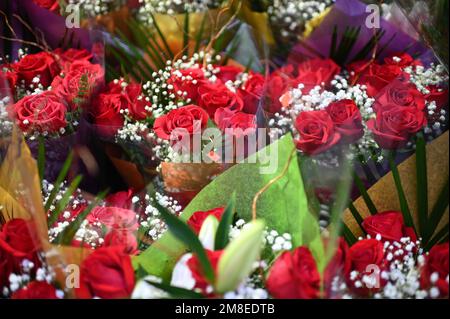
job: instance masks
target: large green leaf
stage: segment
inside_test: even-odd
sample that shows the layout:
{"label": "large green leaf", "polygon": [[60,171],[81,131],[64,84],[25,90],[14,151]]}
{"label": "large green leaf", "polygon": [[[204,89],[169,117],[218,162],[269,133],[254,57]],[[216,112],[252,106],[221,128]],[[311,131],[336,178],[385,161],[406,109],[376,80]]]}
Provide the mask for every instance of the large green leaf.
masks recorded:
{"label": "large green leaf", "polygon": [[[259,198],[257,205],[257,217],[264,220],[266,225],[271,229],[275,229],[280,233],[288,232],[293,236],[293,246],[308,245],[315,256],[318,263],[323,263],[323,249],[317,220],[309,213],[307,200],[297,160],[289,157],[297,155],[292,152],[295,148],[292,136],[289,133],[249,158],[248,162],[235,165],[219,176],[201,191],[184,210],[180,218],[187,220],[195,211],[203,211],[227,205],[233,192],[236,192],[236,211],[239,216],[247,221],[252,220],[252,204],[255,194],[275,178],[280,176]],[[186,250],[185,246],[174,238],[171,234],[167,233],[164,236],[134,260],[136,267],[141,266],[149,273],[169,280],[172,269],[177,260]],[[260,167],[267,167],[267,164],[255,163],[247,163],[252,159],[261,158],[263,154],[273,154],[271,160],[276,162],[274,172],[267,174],[261,174]]]}

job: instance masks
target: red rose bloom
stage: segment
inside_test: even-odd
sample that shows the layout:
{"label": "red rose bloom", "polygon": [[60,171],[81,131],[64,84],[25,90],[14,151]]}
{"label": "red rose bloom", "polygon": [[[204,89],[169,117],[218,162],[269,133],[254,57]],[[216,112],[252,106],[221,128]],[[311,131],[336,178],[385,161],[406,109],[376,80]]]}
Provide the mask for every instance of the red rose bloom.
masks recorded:
{"label": "red rose bloom", "polygon": [[336,127],[336,131],[340,133],[343,139],[349,143],[355,142],[361,138],[364,134],[362,122],[362,118],[359,110],[357,106],[353,100],[346,99],[334,102],[329,104],[326,110],[330,116]]}
{"label": "red rose bloom", "polygon": [[24,57],[19,61],[12,65],[13,70],[16,72],[19,81],[24,81],[27,86],[32,84],[32,80],[36,77],[40,77],[40,82],[44,87],[48,87],[53,79],[61,71],[54,57],[50,54],[46,52],[41,52],[34,54],[29,54]]}
{"label": "red rose bloom", "polygon": [[241,98],[237,95],[229,90],[223,85],[215,85],[209,84],[201,86],[198,90],[199,97],[198,98],[198,102],[199,106],[206,110],[210,118],[214,118],[216,111],[220,109],[227,109],[234,112],[241,111],[243,107],[243,102]]}
{"label": "red rose bloom", "polygon": [[[195,281],[195,288],[200,289],[206,294],[206,288],[213,283],[208,282],[205,276],[200,262],[198,259],[197,255],[193,254],[191,258],[187,261],[187,265],[189,268]],[[218,264],[221,256],[223,252],[223,250],[214,251],[206,250],[207,256],[214,271],[216,274]]]}
{"label": "red rose bloom", "polygon": [[93,56],[90,52],[85,49],[78,49],[70,48],[66,50],[65,51],[60,48],[54,50],[54,53],[59,56],[62,61],[66,63],[71,63],[84,60],[85,61],[89,61]]}
{"label": "red rose bloom", "polygon": [[[368,95],[372,97],[376,96],[378,92],[391,82],[398,77],[403,74],[402,70],[399,66],[393,65],[380,65],[376,63],[367,64],[367,61],[366,64],[355,64],[358,66],[357,71],[353,71],[355,73],[354,77],[358,79],[356,83],[364,85],[368,88],[366,90]],[[353,66],[349,69],[352,71],[352,67],[355,68]]]}
{"label": "red rose bloom", "polygon": [[[92,92],[103,83],[104,69],[98,64],[91,64],[90,62],[81,60],[69,65],[70,66],[63,77],[59,76],[54,78],[51,84],[52,88],[61,98],[65,99],[68,103],[74,107],[79,106],[74,103],[76,98],[83,99],[87,99]],[[87,85],[88,92],[85,92],[86,88],[82,87]]]}
{"label": "red rose bloom", "polygon": [[295,79],[295,85],[293,86],[298,86],[299,83],[304,85],[303,93],[308,94],[315,86],[319,86],[326,85],[340,72],[340,68],[333,60],[329,59],[322,59],[319,58],[315,59],[311,59],[301,63],[298,67],[298,75]]}
{"label": "red rose bloom", "polygon": [[0,288],[1,288],[9,284],[9,275],[13,272],[13,268],[14,266],[11,260],[11,257],[9,253],[3,248],[2,249],[1,240],[0,238]]}
{"label": "red rose bloom", "polygon": [[131,231],[136,230],[139,226],[136,217],[136,213],[132,210],[115,207],[94,207],[86,219],[92,224],[98,222],[107,227],[108,228],[121,229],[125,229]]}
{"label": "red rose bloom", "polygon": [[[10,94],[9,91],[10,90],[13,95],[15,94],[15,88],[17,84],[18,77],[16,73],[15,72],[11,70],[9,65],[0,65],[0,70],[1,74],[0,75],[5,77],[6,79],[6,83],[0,83],[0,92],[3,96],[7,96]],[[8,89],[8,86],[9,90],[4,93],[4,89]],[[6,84],[6,88],[4,87]]]}
{"label": "red rose bloom", "polygon": [[108,195],[105,199],[106,205],[109,206],[127,209],[130,209],[132,206],[132,202],[133,192],[130,188],[128,191],[123,191],[115,193]]}
{"label": "red rose bloom", "polygon": [[336,131],[335,126],[330,116],[326,111],[321,110],[317,111],[301,112],[295,122],[295,126],[300,135],[300,139],[296,141],[297,148],[310,155],[313,155],[327,150],[339,142],[341,135],[340,133]]}
{"label": "red rose bloom", "polygon": [[55,12],[59,12],[60,9],[59,4],[59,0],[33,0],[33,2],[39,6],[49,10],[50,11]]}
{"label": "red rose bloom", "polygon": [[367,122],[367,125],[374,135],[374,137],[379,146],[385,149],[396,149],[405,146],[412,134],[416,133],[426,125],[427,121],[423,111],[418,110],[414,107],[401,107],[393,105],[385,105],[382,110],[377,113],[376,119],[372,119]]}
{"label": "red rose bloom", "polygon": [[367,266],[372,264],[375,265],[382,266],[384,262],[384,246],[382,242],[375,239],[365,239],[359,241],[349,248],[348,256],[350,263],[350,269],[351,271],[355,270],[361,273],[365,272]]}
{"label": "red rose bloom", "polygon": [[138,120],[143,120],[152,114],[146,110],[146,106],[150,106],[152,104],[146,101],[142,93],[142,86],[137,83],[131,83],[126,86],[124,96],[126,100],[126,104],[125,108],[130,112],[128,113],[133,119]]}
{"label": "red rose bloom", "polygon": [[196,101],[198,97],[198,89],[202,84],[206,83],[206,81],[203,70],[197,67],[193,67],[185,70],[176,70],[168,81],[168,85],[169,84],[173,85],[173,92],[184,99],[189,99],[192,101]]}
{"label": "red rose bloom", "polygon": [[285,68],[276,71],[270,75],[268,82],[267,88],[267,92],[269,100],[269,105],[265,108],[268,112],[273,113],[279,112],[282,107],[280,100],[281,96],[290,88],[293,86],[293,81],[291,77],[284,73]]}
{"label": "red rose bloom", "polygon": [[56,294],[56,288],[50,284],[46,282],[40,281],[32,281],[24,287],[17,291],[12,294],[11,299],[59,299]]}
{"label": "red rose bloom", "polygon": [[385,58],[384,59],[385,64],[390,65],[394,65],[403,68],[413,65],[421,65],[420,61],[414,60],[408,53],[404,52],[399,52],[397,53],[391,54],[391,55]]}
{"label": "red rose bloom", "polygon": [[255,115],[246,113],[240,112],[235,113],[227,110],[219,110],[216,114],[215,118],[215,122],[219,128],[223,131],[228,128],[233,130],[233,134],[239,136],[242,134],[246,135],[255,130],[257,126],[256,123],[256,119]]}
{"label": "red rose bloom", "polygon": [[266,282],[266,286],[272,297],[279,299],[314,299],[319,297],[320,287],[320,276],[314,259],[308,248],[304,247],[300,247],[291,252],[285,251],[276,260],[271,268]]}
{"label": "red rose bloom", "polygon": [[[386,262],[384,256],[384,245],[382,242],[375,239],[365,239],[359,241],[349,248],[348,257],[349,262],[348,271],[346,275],[348,285],[354,290],[363,295],[367,295],[371,291],[378,289],[385,284],[385,280],[379,280],[380,287],[376,287],[370,288],[366,286],[360,287],[355,287],[354,282],[361,279],[364,275],[373,275],[374,270],[374,266],[378,267],[380,274],[386,267]],[[356,280],[351,280],[349,275],[353,271],[357,271],[358,273]]]}
{"label": "red rose bloom", "polygon": [[201,108],[195,105],[189,105],[172,110],[167,114],[156,119],[154,125],[154,130],[158,137],[167,140],[175,137],[171,137],[172,133],[176,134],[177,139],[182,132],[177,133],[176,129],[182,129],[191,135],[195,132],[199,133],[207,126],[208,118],[208,114]]}
{"label": "red rose bloom", "polygon": [[219,80],[223,83],[225,83],[229,81],[235,81],[238,75],[244,71],[245,70],[240,67],[231,65],[226,65],[228,66],[218,66],[217,68],[219,71],[216,75]]}
{"label": "red rose bloom", "polygon": [[383,110],[386,105],[392,106],[392,105],[404,107],[413,107],[422,112],[425,108],[425,98],[423,94],[417,90],[414,84],[407,82],[403,80],[395,80],[381,91],[378,95],[376,99],[373,107],[376,112]]}
{"label": "red rose bloom", "polygon": [[122,98],[120,94],[100,94],[93,100],[91,113],[93,117],[94,124],[97,125],[98,130],[102,135],[109,136],[114,136],[117,132],[117,130],[123,126],[124,120],[123,116],[119,113],[122,108]]}
{"label": "red rose bloom", "polygon": [[[3,226],[0,232],[0,254],[2,257],[0,260],[0,268],[2,271],[0,277],[8,275],[10,271],[19,272],[21,269],[21,262],[25,259],[33,262],[35,266],[34,269],[40,266],[40,261],[38,256],[38,252],[40,248],[39,238],[38,238],[35,227],[33,223],[22,219],[13,219],[3,225]],[[2,274],[5,269],[6,273]]]}
{"label": "red rose bloom", "polygon": [[244,83],[242,87],[238,90],[238,94],[241,96],[244,103],[243,111],[252,114],[256,114],[259,104],[264,92],[264,86],[265,82],[264,78],[261,74],[250,71],[248,75],[248,79]]}
{"label": "red rose bloom", "polygon": [[65,118],[67,109],[61,98],[51,91],[45,91],[39,94],[26,96],[10,107],[10,116],[16,119],[18,124],[22,131],[29,132],[34,131],[54,133],[58,132],[61,129],[66,127],[67,123]]}
{"label": "red rose bloom", "polygon": [[410,237],[412,241],[416,241],[416,237],[414,231],[411,227],[406,227],[404,224],[402,213],[397,211],[386,211],[368,217],[363,220],[362,226],[366,233],[370,235],[374,238],[379,234],[383,241],[393,241],[400,242],[400,239],[404,237]]}
{"label": "red rose bloom", "polygon": [[218,221],[220,221],[224,212],[224,208],[222,207],[220,208],[215,208],[211,210],[207,211],[200,211],[196,212],[191,216],[187,222],[187,223],[196,234],[199,234],[200,231],[203,224],[203,223],[207,217],[211,215],[216,217]]}
{"label": "red rose bloom", "polygon": [[[440,297],[447,297],[449,293],[449,285],[448,281],[449,271],[449,242],[433,246],[429,253],[426,257],[426,262],[421,274],[421,286],[424,290],[433,286],[438,287],[440,293]],[[431,276],[434,274],[438,274],[437,281],[433,283],[431,280]]]}
{"label": "red rose bloom", "polygon": [[111,247],[103,247],[96,250],[85,259],[81,265],[80,272],[80,287],[75,289],[75,293],[78,298],[85,299],[96,297],[108,299],[127,298],[131,296],[135,283],[134,272],[130,257],[124,251],[124,247],[117,246]]}

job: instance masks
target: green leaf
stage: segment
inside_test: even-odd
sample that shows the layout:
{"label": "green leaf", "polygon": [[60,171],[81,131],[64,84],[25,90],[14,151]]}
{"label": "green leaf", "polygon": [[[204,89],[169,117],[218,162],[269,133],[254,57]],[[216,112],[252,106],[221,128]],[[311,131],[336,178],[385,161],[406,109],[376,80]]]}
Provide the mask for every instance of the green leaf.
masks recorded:
{"label": "green leaf", "polygon": [[77,175],[71,183],[62,197],[61,200],[58,201],[57,206],[53,212],[51,212],[51,214],[48,219],[48,226],[51,227],[57,220],[59,216],[67,206],[68,205],[70,201],[72,196],[77,189],[82,179],[82,175]]}
{"label": "green leaf", "polygon": [[183,42],[183,54],[187,56],[189,55],[189,46],[188,48],[189,42],[189,19],[189,12],[186,12],[185,14],[184,23]]}
{"label": "green leaf", "polygon": [[199,51],[202,40],[203,35],[207,19],[208,14],[204,14],[199,31],[196,36],[196,42],[194,50],[194,52],[198,52]]}
{"label": "green leaf", "polygon": [[360,178],[359,177],[357,173],[355,173],[354,176],[355,185],[356,185],[363,199],[371,214],[374,215],[378,212],[375,206],[375,205],[369,195],[364,184]]}
{"label": "green leaf", "polygon": [[449,205],[449,181],[448,179],[440,194],[437,200],[429,217],[426,228],[427,230],[426,234],[424,234],[423,239],[424,243],[427,243],[432,235],[436,230],[446,210]]}
{"label": "green leaf", "polygon": [[395,162],[395,151],[391,151],[389,154],[389,163],[392,173],[396,187],[400,205],[404,220],[406,226],[413,227],[417,235],[417,233],[411,214],[402,185],[400,175],[397,166]]}
{"label": "green leaf", "polygon": [[165,48],[171,59],[175,58],[174,57],[174,56],[159,26],[157,23],[155,18],[153,14],[151,13],[150,12],[151,19],[152,17],[153,24],[156,30],[162,41]]}
{"label": "green leaf", "polygon": [[220,250],[225,248],[228,243],[229,239],[229,235],[230,227],[232,223],[235,212],[236,200],[236,193],[234,192],[224,212],[222,217],[216,234],[215,243],[215,250]]}
{"label": "green leaf", "polygon": [[427,233],[428,205],[428,195],[427,170],[426,147],[426,143],[424,137],[422,133],[420,133],[417,138],[416,145],[416,165],[417,187],[417,191],[416,195],[417,197],[419,230],[422,238]]}
{"label": "green leaf", "polygon": [[214,271],[208,258],[205,250],[202,244],[194,232],[190,229],[188,225],[172,214],[165,208],[158,204],[158,203],[155,199],[155,206],[159,211],[162,217],[166,223],[171,233],[188,247],[190,248],[192,252],[196,254],[201,264],[203,272],[210,283],[214,283]]}
{"label": "green leaf", "polygon": [[245,278],[250,274],[253,268],[253,265],[260,255],[262,245],[263,233],[265,226],[264,222],[259,219],[248,224],[248,228],[244,229],[237,238],[232,241],[226,248],[219,260],[217,274],[217,279],[215,289],[217,292],[222,293],[235,290],[243,280]]}
{"label": "green leaf", "polygon": [[59,173],[55,182],[53,185],[54,187],[51,192],[45,204],[44,208],[46,212],[48,211],[60,189],[60,187],[62,183],[66,177],[71,166],[73,159],[73,152],[70,152],[63,165],[60,172]]}
{"label": "green leaf", "polygon": [[145,281],[145,282],[153,286],[166,292],[171,296],[175,298],[186,299],[202,299],[205,297],[200,293],[194,292],[194,291],[183,288],[177,287],[162,283],[157,283],[152,281],[146,280]]}
{"label": "green leaf", "polygon": [[446,238],[447,235],[448,237],[449,231],[449,223],[447,223],[440,231],[436,233],[436,234],[425,246],[425,251],[429,251],[434,245]]}
{"label": "green leaf", "polygon": [[342,234],[344,238],[348,244],[350,246],[351,246],[357,242],[357,239],[345,223],[343,223],[342,228]]}
{"label": "green leaf", "polygon": [[[273,179],[281,174],[288,163],[292,152],[295,148],[292,136],[288,134],[251,156],[251,160],[262,158],[264,154],[271,154],[271,163],[275,169],[268,174],[261,174],[260,169],[266,167],[260,160],[253,163],[241,163],[235,165],[217,177],[198,194],[184,210],[181,219],[186,220],[196,211],[205,211],[227,205],[231,193],[236,192],[236,210],[241,218],[247,221],[252,220],[252,205],[255,195]],[[261,195],[257,204],[257,218],[263,219],[268,227],[275,230],[279,233],[291,233],[294,246],[307,245],[313,253],[318,263],[323,262],[324,255],[319,226],[315,217],[309,212],[307,198],[297,161],[292,159],[286,172],[277,182],[273,184]],[[186,247],[171,234],[165,234],[161,239],[140,255],[136,257],[135,263],[141,264],[150,274],[163,278],[170,278],[172,268],[180,256],[186,251]]]}
{"label": "green leaf", "polygon": [[354,217],[361,229],[361,230],[365,231],[364,230],[362,226],[363,219],[358,211],[354,205],[350,202],[348,207],[353,217]]}
{"label": "green leaf", "polygon": [[46,159],[45,152],[45,142],[44,137],[40,135],[39,137],[38,152],[38,157],[37,161],[39,177],[40,177],[40,181],[42,182],[44,178],[45,168],[45,163]]}

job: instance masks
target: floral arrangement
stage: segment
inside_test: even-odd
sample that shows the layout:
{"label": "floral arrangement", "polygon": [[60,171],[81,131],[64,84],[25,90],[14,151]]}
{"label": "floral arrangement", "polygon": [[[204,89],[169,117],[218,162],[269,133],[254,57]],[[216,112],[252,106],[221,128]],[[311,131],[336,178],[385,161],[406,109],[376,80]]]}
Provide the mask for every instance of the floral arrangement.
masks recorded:
{"label": "floral arrangement", "polygon": [[[152,1],[79,1],[21,0],[21,14],[15,6],[0,5],[4,28],[0,38],[0,298],[11,299],[353,299],[444,299],[449,297],[448,186],[448,66],[441,45],[429,32],[446,33],[438,23],[441,11],[427,10],[428,20],[414,19],[414,9],[403,4],[371,4],[382,10],[376,27],[368,27],[369,6],[357,0],[315,1]],[[82,28],[70,29],[65,23],[67,6],[75,4],[81,9]],[[47,16],[51,29],[35,16]],[[407,25],[420,25],[413,32]],[[443,7],[440,2],[427,8]]]}

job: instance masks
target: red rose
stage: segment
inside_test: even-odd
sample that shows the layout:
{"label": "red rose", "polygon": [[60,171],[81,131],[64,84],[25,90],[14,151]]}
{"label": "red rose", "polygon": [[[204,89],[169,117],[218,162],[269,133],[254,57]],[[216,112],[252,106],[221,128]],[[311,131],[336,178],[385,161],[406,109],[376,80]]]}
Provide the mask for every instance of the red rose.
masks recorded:
{"label": "red rose", "polygon": [[[421,281],[421,286],[424,290],[433,286],[438,287],[440,293],[440,297],[447,297],[449,293],[449,285],[448,281],[449,271],[449,242],[433,246],[429,253],[426,257],[426,261],[425,265],[422,270],[420,281]],[[432,283],[431,277],[437,275],[436,281]]]}
{"label": "red rose", "polygon": [[222,217],[224,210],[223,206],[220,208],[215,208],[211,210],[207,211],[199,211],[194,213],[189,219],[187,223],[196,234],[199,234],[200,231],[203,224],[203,223],[207,217],[211,215],[216,217],[218,221],[220,221]]}
{"label": "red rose", "polygon": [[56,288],[50,284],[46,282],[42,281],[32,281],[24,287],[17,291],[12,294],[11,299],[59,299],[56,294]]}
{"label": "red rose", "polygon": [[85,259],[81,265],[80,270],[80,287],[75,289],[75,293],[78,298],[85,299],[96,297],[108,299],[127,298],[131,296],[135,283],[134,272],[130,256],[124,252],[124,247],[117,246],[111,247],[103,247],[96,250]]}
{"label": "red rose", "polygon": [[314,259],[308,248],[304,247],[300,247],[291,252],[285,251],[275,261],[271,268],[266,282],[266,286],[272,297],[279,299],[313,299],[319,297],[320,287],[320,276]]}
{"label": "red rose", "polygon": [[376,119],[372,119],[367,122],[367,125],[374,135],[374,137],[379,146],[385,149],[395,149],[403,147],[408,141],[412,135],[422,129],[426,125],[427,121],[423,111],[418,110],[414,107],[401,107],[393,105],[385,105],[382,110],[377,113]]}
{"label": "red rose", "polygon": [[340,133],[336,131],[335,126],[330,116],[326,111],[321,110],[317,111],[301,112],[299,116],[296,119],[295,126],[300,135],[300,139],[296,141],[297,148],[310,155],[313,155],[327,150],[339,142],[341,135]]}
{"label": "red rose", "polygon": [[133,254],[137,252],[138,245],[137,240],[135,234],[127,229],[113,229],[107,233],[104,239],[104,244],[106,247],[113,246],[120,246],[125,249],[124,251],[128,254]]}
{"label": "red rose", "polygon": [[412,241],[416,241],[416,237],[414,231],[411,227],[406,227],[404,224],[402,213],[397,211],[385,211],[368,217],[363,220],[362,226],[366,233],[370,235],[374,238],[379,234],[383,241],[393,241],[400,242],[400,239],[404,237],[410,237]]}
{"label": "red rose", "polygon": [[155,120],[154,127],[155,132],[157,135],[159,137],[166,140],[170,140],[174,136],[170,137],[172,133],[177,134],[175,129],[184,129],[191,135],[195,132],[200,132],[207,126],[208,118],[208,114],[201,108],[195,105],[188,105],[186,106],[172,110],[167,114],[160,117]]}
{"label": "red rose", "polygon": [[[198,259],[197,255],[193,254],[191,258],[187,261],[187,265],[190,270],[195,281],[195,288],[202,290],[204,294],[208,294],[206,291],[208,286],[214,284],[207,281],[205,276],[200,262]],[[206,250],[207,256],[215,273],[217,271],[217,267],[221,256],[223,252],[223,250],[214,251]]]}
{"label": "red rose", "polygon": [[[379,279],[379,287],[369,287],[362,282],[362,278],[366,275],[374,275],[374,271],[378,268],[380,274],[386,267],[386,261],[384,257],[384,245],[382,242],[375,239],[365,239],[359,241],[349,248],[348,257],[349,262],[348,271],[346,275],[348,285],[354,290],[362,295],[366,295],[370,292],[378,289],[385,284],[385,280]],[[352,279],[351,274],[353,271],[357,271],[356,277]],[[357,281],[361,281],[363,285],[358,286],[354,283]]]}
{"label": "red rose", "polygon": [[117,132],[118,129],[122,127],[124,123],[124,119],[120,111],[122,108],[122,98],[120,94],[99,94],[94,100],[92,104],[92,108],[91,113],[93,117],[94,124],[97,125],[99,131],[102,135],[109,136],[114,136]]}
{"label": "red rose", "polygon": [[131,83],[126,86],[124,94],[127,103],[125,107],[128,111],[130,116],[137,121],[145,119],[152,114],[146,110],[146,107],[151,105],[151,103],[145,100],[145,98],[142,92],[142,86],[137,83]]}
{"label": "red rose", "polygon": [[125,229],[131,231],[136,230],[139,226],[137,222],[136,213],[132,210],[115,207],[94,207],[86,219],[92,224],[98,222],[105,226],[109,228],[120,229]]}
{"label": "red rose", "polygon": [[417,90],[414,84],[407,82],[403,80],[395,80],[390,84],[386,87],[378,94],[373,107],[376,112],[383,110],[385,105],[392,105],[404,107],[413,107],[422,112],[425,108],[425,98],[423,94]]}
{"label": "red rose", "polygon": [[5,77],[6,81],[6,83],[0,83],[0,88],[3,92],[5,84],[6,85],[6,89],[9,87],[9,90],[5,92],[7,93],[1,92],[2,96],[7,96],[10,94],[9,91],[10,90],[13,95],[15,94],[15,90],[17,83],[18,78],[17,74],[13,71],[12,71],[8,65],[0,65],[1,78],[3,81],[3,76]]}
{"label": "red rose", "polygon": [[[40,244],[35,227],[33,223],[22,219],[13,219],[3,225],[3,226],[0,232],[0,254],[2,257],[0,260],[0,269],[2,269],[2,276],[3,274],[3,270],[17,272],[21,271],[21,262],[25,259],[33,262],[35,266],[34,269],[40,266],[40,261],[38,255]],[[9,273],[5,273],[4,276],[9,275]]]}
{"label": "red rose", "polygon": [[359,241],[349,248],[348,256],[350,263],[350,269],[351,271],[355,270],[361,273],[365,272],[368,265],[374,264],[372,265],[382,266],[384,262],[384,246],[382,242],[375,239],[365,239]]}
{"label": "red rose", "polygon": [[33,2],[39,6],[49,10],[50,11],[55,12],[59,12],[60,9],[59,4],[59,0],[33,0]]}
{"label": "red rose", "polygon": [[265,81],[263,76],[261,74],[250,71],[248,75],[248,79],[244,83],[238,91],[238,93],[241,97],[244,103],[243,111],[252,114],[256,114],[259,104],[264,92],[264,85]]}
{"label": "red rose", "polygon": [[319,86],[326,85],[340,72],[340,68],[333,60],[329,59],[322,59],[318,58],[316,59],[312,59],[301,63],[298,67],[298,75],[295,79],[295,86],[298,86],[299,83],[304,85],[303,93],[308,94],[315,86]]}
{"label": "red rose", "polygon": [[108,195],[105,199],[106,205],[109,206],[127,209],[130,209],[132,206],[132,202],[133,192],[130,188],[128,191],[123,191],[115,193]]}
{"label": "red rose", "polygon": [[444,88],[440,88],[436,86],[432,85],[427,88],[429,92],[426,96],[426,100],[430,102],[433,101],[436,103],[437,110],[436,108],[435,112],[440,112],[440,110],[444,107],[448,105],[449,93],[448,89]]}
{"label": "red rose", "polygon": [[26,132],[36,131],[54,133],[67,126],[66,117],[66,113],[67,109],[61,98],[51,91],[45,91],[39,94],[26,96],[10,107],[10,115],[17,120],[17,123],[22,130]]}
{"label": "red rose", "polygon": [[347,99],[330,103],[326,109],[336,127],[336,131],[340,133],[343,139],[345,139],[348,143],[352,143],[357,141],[363,136],[364,132],[362,122],[362,118],[359,110],[357,106],[353,100]]}
{"label": "red rose", "polygon": [[9,281],[9,276],[14,270],[14,266],[11,259],[11,255],[3,248],[2,249],[1,241],[1,237],[0,240],[0,288],[4,287],[4,286],[8,285]]}
{"label": "red rose", "polygon": [[198,88],[206,82],[203,70],[197,67],[193,67],[185,70],[176,70],[168,81],[168,85],[169,84],[173,85],[173,92],[184,99],[189,99],[192,101],[196,101],[198,97]]}
{"label": "red rose", "polygon": [[18,76],[19,81],[25,81],[26,86],[32,84],[32,80],[36,77],[40,77],[40,82],[44,87],[48,87],[53,79],[61,71],[54,57],[50,54],[46,52],[41,52],[34,54],[29,54],[24,57],[19,61],[13,64],[12,67]]}
{"label": "red rose", "polygon": [[390,65],[394,65],[403,68],[413,65],[421,65],[420,61],[414,60],[408,53],[404,52],[399,52],[397,53],[391,54],[391,55],[385,58],[384,59],[385,64]]}
{"label": "red rose", "polygon": [[287,92],[287,90],[293,86],[293,81],[291,77],[284,73],[285,68],[276,71],[270,75],[268,82],[267,88],[267,92],[269,103],[268,107],[266,107],[266,110],[271,113],[275,113],[281,111],[282,105],[280,99],[283,94]]}
{"label": "red rose", "polygon": [[222,131],[228,128],[237,131],[233,131],[233,134],[238,136],[242,134],[247,135],[254,132],[257,127],[256,122],[256,116],[252,114],[248,114],[243,112],[239,112],[235,113],[227,110],[221,110],[216,113],[215,122]]}
{"label": "red rose", "polygon": [[93,56],[90,52],[85,49],[78,49],[70,48],[66,50],[65,51],[60,48],[54,50],[54,54],[58,55],[63,62],[68,63],[73,63],[77,61],[89,61]]}
{"label": "red rose", "polygon": [[348,252],[349,248],[347,243],[344,238],[340,237],[339,240],[339,244],[333,257],[328,264],[324,272],[324,283],[326,291],[328,297],[332,298],[337,297],[332,295],[332,285],[333,281],[336,277],[340,277],[344,278],[350,269],[350,261],[348,257]]}
{"label": "red rose", "polygon": [[240,67],[239,67],[231,65],[227,66],[217,66],[219,67],[215,68],[219,70],[219,72],[215,74],[219,80],[223,83],[225,83],[229,81],[233,81],[232,82],[236,81],[238,75],[244,71],[244,69]]}
{"label": "red rose", "polygon": [[364,64],[365,68],[358,70],[361,73],[353,75],[358,78],[357,83],[363,85],[367,87],[366,91],[369,96],[372,97],[376,96],[378,92],[391,82],[398,77],[403,74],[402,70],[399,66],[393,65],[380,65],[376,63],[372,63],[368,64]]}
{"label": "red rose", "polygon": [[241,111],[243,107],[243,102],[241,98],[237,95],[229,90],[223,85],[216,85],[209,84],[201,86],[198,90],[199,95],[198,100],[199,106],[200,106],[207,111],[210,118],[214,118],[216,111],[220,109],[227,109],[234,112]]}
{"label": "red rose", "polygon": [[52,88],[60,97],[64,99],[70,104],[75,107],[80,106],[75,103],[77,97],[80,102],[89,98],[89,96],[96,88],[102,84],[104,75],[104,69],[98,64],[92,64],[87,61],[77,61],[72,64],[63,77],[59,76],[54,78],[51,84]]}

